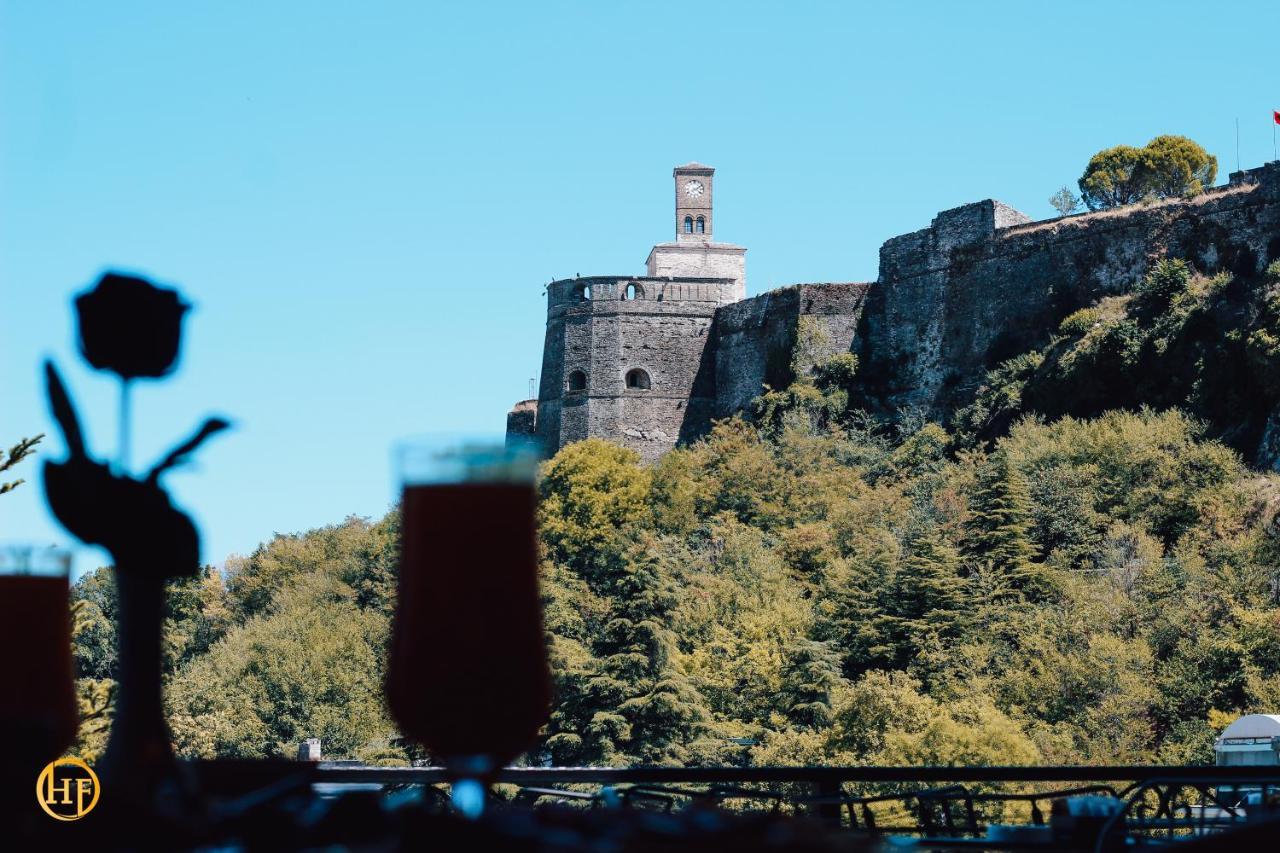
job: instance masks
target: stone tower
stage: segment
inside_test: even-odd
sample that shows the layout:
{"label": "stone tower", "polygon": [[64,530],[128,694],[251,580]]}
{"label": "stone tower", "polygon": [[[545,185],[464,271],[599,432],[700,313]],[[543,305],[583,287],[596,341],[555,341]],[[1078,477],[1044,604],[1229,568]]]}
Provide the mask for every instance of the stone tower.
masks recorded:
{"label": "stone tower", "polygon": [[646,276],[607,275],[558,280],[548,286],[547,326],[534,430],[549,453],[572,441],[598,435],[638,451],[644,460],[655,460],[681,440],[693,437],[709,424],[715,398],[714,349],[710,343],[716,308],[743,298],[745,289],[745,248],[712,242],[712,183],[714,168],[693,163],[675,169],[677,239],[654,246],[648,257]]}
{"label": "stone tower", "polygon": [[674,169],[677,243],[709,241],[713,234],[712,225],[714,169],[697,163],[691,163]]}
{"label": "stone tower", "polygon": [[646,262],[648,277],[705,277],[734,279],[735,286],[725,294],[729,303],[745,299],[745,248],[731,244],[713,242],[713,212],[714,168],[695,162],[674,168],[676,238],[674,242],[659,243],[653,247]]}

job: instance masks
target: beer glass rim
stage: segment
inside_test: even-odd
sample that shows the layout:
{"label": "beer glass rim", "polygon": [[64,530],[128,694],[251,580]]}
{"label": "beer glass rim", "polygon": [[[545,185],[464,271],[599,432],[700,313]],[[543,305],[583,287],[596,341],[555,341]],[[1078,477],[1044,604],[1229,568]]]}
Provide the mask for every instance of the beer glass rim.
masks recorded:
{"label": "beer glass rim", "polygon": [[0,543],[0,576],[18,576],[70,578],[72,562],[71,550],[55,545],[5,541]]}
{"label": "beer glass rim", "polygon": [[460,484],[466,483],[533,483],[542,457],[537,442],[521,437],[504,436],[499,433],[438,432],[408,436],[392,443],[392,459],[394,476],[398,486]]}

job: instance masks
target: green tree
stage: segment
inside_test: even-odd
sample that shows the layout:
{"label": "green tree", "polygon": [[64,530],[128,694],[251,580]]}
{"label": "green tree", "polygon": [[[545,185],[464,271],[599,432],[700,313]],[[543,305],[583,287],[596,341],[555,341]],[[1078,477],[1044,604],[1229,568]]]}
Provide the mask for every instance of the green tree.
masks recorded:
{"label": "green tree", "polygon": [[1162,135],[1151,140],[1144,149],[1146,156],[1143,169],[1143,179],[1150,193],[1162,198],[1185,196],[1199,193],[1212,185],[1216,177],[1218,165],[1217,158],[1209,154],[1198,144],[1187,137],[1174,135]]}
{"label": "green tree", "polygon": [[[337,577],[350,585],[356,585],[357,579],[385,575],[394,556],[385,554],[391,521],[385,521],[376,528],[365,519],[352,516],[340,523],[313,530],[305,534],[278,534],[269,542],[259,546],[249,557],[231,557],[226,563],[226,586],[227,602],[237,622],[242,623],[254,616],[270,612],[280,592],[297,580],[309,574],[322,573]],[[372,596],[366,588],[360,596],[360,601],[368,606],[383,608],[390,597],[390,580],[381,576],[379,593]],[[381,560],[381,572],[369,570],[368,563],[373,559]]]}
{"label": "green tree", "polygon": [[71,588],[71,601],[76,617],[74,621],[74,655],[78,677],[96,679],[115,679],[117,660],[116,621],[118,617],[116,588],[113,568],[101,567],[83,575]]}
{"label": "green tree", "polygon": [[646,534],[592,572],[592,586],[611,603],[599,632],[589,643],[593,661],[579,663],[577,672],[560,686],[573,692],[563,698],[565,708],[555,717],[544,746],[557,763],[604,763],[693,764],[697,752],[691,748],[701,736],[709,716],[702,697],[676,665],[677,639],[668,622],[678,599],[676,587],[661,563],[654,540]]}
{"label": "green tree", "polygon": [[1146,163],[1148,154],[1142,149],[1125,145],[1120,145],[1100,151],[1091,158],[1084,173],[1078,182],[1084,204],[1092,211],[1131,204],[1143,199],[1149,192]]}
{"label": "green tree", "polygon": [[1217,159],[1192,140],[1178,135],[1163,135],[1155,138],[1142,148],[1122,145],[1100,151],[1092,157],[1078,182],[1085,205],[1092,211],[1131,204],[1146,198],[1171,198],[1197,194],[1212,185],[1217,173]]}
{"label": "green tree", "polygon": [[811,729],[822,729],[833,725],[838,698],[848,685],[842,675],[842,666],[839,654],[832,649],[829,644],[805,638],[794,640],[786,650],[785,669],[780,696],[788,717],[797,725]]}
{"label": "green tree", "polygon": [[908,545],[909,554],[899,567],[891,584],[890,616],[906,635],[917,638],[930,633],[953,635],[961,619],[964,599],[964,583],[960,576],[961,559],[959,552],[935,531],[927,530],[914,537]]}
{"label": "green tree", "polygon": [[1154,264],[1137,288],[1137,293],[1142,300],[1157,310],[1165,309],[1181,294],[1186,292],[1192,277],[1192,271],[1187,263],[1180,259],[1163,259]]}
{"label": "green tree", "polygon": [[216,568],[205,565],[197,575],[172,581],[168,584],[164,628],[165,672],[174,672],[182,665],[205,654],[213,644],[223,637],[232,624],[232,616],[222,575]]}
{"label": "green tree", "polygon": [[303,738],[321,738],[326,755],[353,759],[369,753],[383,758],[396,732],[384,710],[382,690],[388,622],[380,612],[357,607],[353,590],[329,573],[315,573],[299,578],[275,593],[271,610],[229,630],[224,638],[184,665],[170,681],[165,697],[175,745],[184,757],[289,757]]}
{"label": "green tree", "polygon": [[[0,448],[0,474],[3,474],[36,452],[35,448],[44,437],[42,433],[32,438],[22,438],[6,452]],[[26,481],[21,479],[7,482],[0,481],[0,495],[9,492]]]}
{"label": "green tree", "polygon": [[639,465],[639,456],[635,452],[599,438],[591,438],[567,446],[543,467],[540,482],[540,532],[553,560],[566,563],[581,571],[600,561],[610,559],[618,546],[618,532],[650,518],[652,514],[649,501],[651,472]]}
{"label": "green tree", "polygon": [[1081,199],[1072,192],[1069,187],[1063,186],[1049,198],[1050,204],[1058,211],[1061,216],[1066,216],[1076,211],[1081,203]]}
{"label": "green tree", "polygon": [[971,513],[966,525],[965,554],[974,565],[989,564],[998,575],[1008,580],[1013,587],[1033,597],[1048,592],[1041,568],[1035,564],[1036,548],[1030,537],[1031,525],[1031,503],[1025,478],[1011,465],[1007,453],[996,451],[979,470],[972,499]]}

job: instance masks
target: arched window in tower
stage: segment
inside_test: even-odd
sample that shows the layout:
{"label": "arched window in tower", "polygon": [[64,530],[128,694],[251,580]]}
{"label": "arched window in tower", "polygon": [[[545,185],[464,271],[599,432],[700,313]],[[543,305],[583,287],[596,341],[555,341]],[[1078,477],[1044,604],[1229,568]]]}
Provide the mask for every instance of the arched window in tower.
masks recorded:
{"label": "arched window in tower", "polygon": [[705,221],[704,217],[700,216],[696,218],[696,233],[701,234],[705,234]]}
{"label": "arched window in tower", "polygon": [[694,226],[694,222],[692,216],[686,216],[684,220],[684,233],[693,233]]}
{"label": "arched window in tower", "polygon": [[633,282],[627,284],[623,292],[623,299],[629,301],[644,298],[643,288]]}
{"label": "arched window in tower", "polygon": [[649,390],[651,386],[650,378],[647,372],[642,369],[636,368],[627,372],[625,379],[626,388],[633,390]]}
{"label": "arched window in tower", "polygon": [[582,391],[586,390],[587,378],[585,372],[578,370],[574,370],[568,375],[567,388],[569,392]]}

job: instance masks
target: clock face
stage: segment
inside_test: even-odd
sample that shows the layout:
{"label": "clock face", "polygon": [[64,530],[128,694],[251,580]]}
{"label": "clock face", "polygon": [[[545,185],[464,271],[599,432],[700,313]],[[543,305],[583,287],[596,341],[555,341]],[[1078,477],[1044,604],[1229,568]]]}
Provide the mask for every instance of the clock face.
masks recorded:
{"label": "clock face", "polygon": [[700,198],[704,191],[704,187],[699,181],[691,180],[686,183],[683,188],[686,195],[691,198]]}

